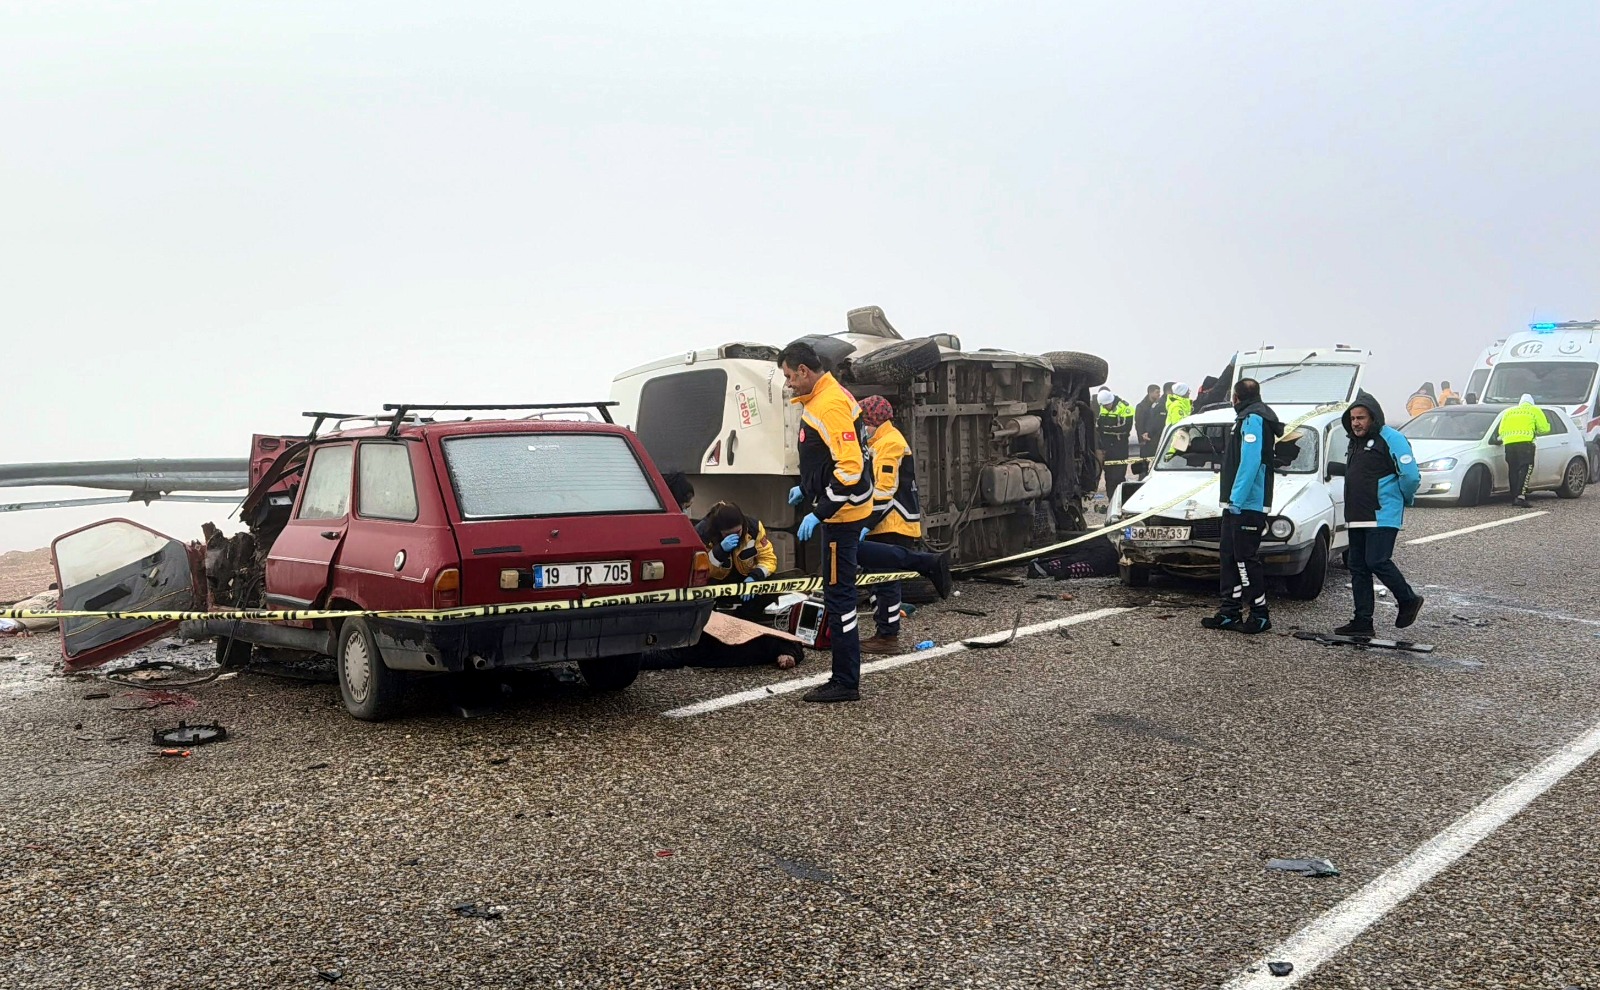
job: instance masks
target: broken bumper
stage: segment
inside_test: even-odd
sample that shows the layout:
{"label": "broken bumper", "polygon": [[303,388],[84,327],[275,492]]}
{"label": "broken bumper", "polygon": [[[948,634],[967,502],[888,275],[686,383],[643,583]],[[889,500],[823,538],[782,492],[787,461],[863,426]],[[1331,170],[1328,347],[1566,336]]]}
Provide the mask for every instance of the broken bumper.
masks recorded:
{"label": "broken bumper", "polygon": [[[1183,543],[1137,543],[1123,539],[1119,544],[1122,560],[1125,564],[1162,570],[1173,574],[1202,577],[1217,575],[1220,571],[1220,545],[1216,543],[1187,542]],[[1263,573],[1269,576],[1292,576],[1303,572],[1316,545],[1313,540],[1297,546],[1266,542],[1261,545],[1259,557]]]}
{"label": "broken bumper", "polygon": [[446,621],[402,619],[371,619],[370,624],[386,665],[392,669],[434,671],[501,668],[530,669],[576,661],[694,645],[714,607],[715,600],[687,603],[625,605]]}

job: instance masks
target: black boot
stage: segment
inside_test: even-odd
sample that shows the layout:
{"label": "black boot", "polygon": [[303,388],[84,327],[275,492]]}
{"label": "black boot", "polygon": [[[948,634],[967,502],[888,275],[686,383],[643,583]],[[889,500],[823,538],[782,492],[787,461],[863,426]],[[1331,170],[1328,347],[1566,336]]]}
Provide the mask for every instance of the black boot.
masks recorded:
{"label": "black boot", "polygon": [[831,703],[857,701],[861,698],[858,689],[845,687],[834,682],[830,681],[815,688],[803,695],[803,700],[807,702],[820,703]]}
{"label": "black boot", "polygon": [[947,599],[951,596],[953,589],[953,578],[950,563],[950,552],[946,551],[939,554],[937,564],[933,572],[929,576],[940,598]]}
{"label": "black boot", "polygon": [[1419,595],[1406,602],[1400,603],[1398,616],[1395,623],[1396,628],[1406,628],[1413,624],[1423,606],[1425,601],[1424,597]]}
{"label": "black boot", "polygon": [[1203,628],[1219,630],[1236,628],[1241,621],[1241,615],[1234,613],[1220,611],[1214,615],[1202,618],[1201,623]]}
{"label": "black boot", "polygon": [[1257,634],[1269,631],[1272,627],[1268,614],[1264,612],[1257,613],[1253,612],[1238,624],[1232,627],[1236,631],[1248,634]]}
{"label": "black boot", "polygon": [[1373,638],[1375,634],[1373,623],[1370,619],[1353,619],[1351,622],[1336,628],[1332,631],[1335,635],[1359,638]]}

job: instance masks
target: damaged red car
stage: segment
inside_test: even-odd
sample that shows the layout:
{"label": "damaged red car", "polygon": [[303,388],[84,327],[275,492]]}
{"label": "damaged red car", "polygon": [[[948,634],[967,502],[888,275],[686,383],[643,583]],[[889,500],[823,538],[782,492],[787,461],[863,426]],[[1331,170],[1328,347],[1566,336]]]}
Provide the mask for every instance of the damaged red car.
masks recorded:
{"label": "damaged red car", "polygon": [[[648,593],[707,584],[710,565],[691,525],[633,432],[611,423],[607,402],[579,419],[549,411],[573,406],[385,406],[385,417],[348,417],[318,412],[308,437],[256,436],[253,441],[250,491],[240,508],[247,530],[229,538],[208,526],[205,544],[186,544],[125,519],[110,520],[63,535],[53,543],[64,610],[103,611],[270,609],[387,611],[430,610],[638,595],[639,601],[573,609],[437,619],[364,617],[281,622],[208,618],[181,623],[180,637],[217,637],[219,661],[234,666],[250,658],[334,657],[343,704],[357,719],[380,720],[396,714],[409,679],[434,674],[575,664],[587,683],[598,690],[620,690],[635,681],[644,649],[686,646],[697,641],[714,601],[650,601]],[[66,667],[76,670],[98,665],[172,632],[174,624],[98,616],[62,622]],[[540,410],[529,418],[438,421],[439,412]],[[317,435],[328,421],[338,421],[333,432]]]}

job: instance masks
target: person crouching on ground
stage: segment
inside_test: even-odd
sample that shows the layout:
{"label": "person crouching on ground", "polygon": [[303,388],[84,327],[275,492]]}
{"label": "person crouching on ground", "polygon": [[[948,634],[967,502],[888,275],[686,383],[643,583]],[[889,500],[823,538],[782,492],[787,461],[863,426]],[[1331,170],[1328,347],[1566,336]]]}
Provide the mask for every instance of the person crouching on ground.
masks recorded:
{"label": "person crouching on ground", "polygon": [[1386,425],[1381,405],[1363,390],[1344,414],[1343,423],[1350,440],[1344,467],[1344,497],[1349,540],[1348,560],[1354,603],[1354,620],[1334,630],[1337,635],[1371,638],[1374,634],[1374,575],[1389,589],[1399,607],[1396,628],[1410,627],[1424,604],[1423,597],[1415,593],[1391,558],[1407,507],[1412,504],[1420,483],[1420,472],[1408,440],[1398,430]]}
{"label": "person crouching on ground", "polygon": [[1271,408],[1261,401],[1259,382],[1245,377],[1234,386],[1232,399],[1237,419],[1226,441],[1220,479],[1223,514],[1220,553],[1220,591],[1223,603],[1215,615],[1202,620],[1203,627],[1259,634],[1271,628],[1265,586],[1258,555],[1267,513],[1273,503],[1272,451],[1284,428]]}
{"label": "person crouching on ground", "polygon": [[[913,570],[933,582],[941,599],[948,598],[953,587],[948,555],[916,551],[922,530],[914,457],[905,438],[892,421],[894,407],[882,396],[866,396],[859,401],[870,450],[869,462],[873,476],[873,512],[864,525],[856,556],[863,572],[878,573]],[[862,654],[891,655],[902,652],[899,636],[902,607],[902,590],[900,581],[874,586],[876,628],[874,636],[861,642]]]}
{"label": "person crouching on ground", "polygon": [[[763,524],[753,517],[746,516],[737,504],[725,501],[716,503],[696,526],[696,531],[709,556],[711,582],[715,584],[742,580],[746,584],[767,580],[777,571],[777,555]],[[752,602],[751,596],[745,596],[744,603],[735,613],[758,622],[762,616],[761,610],[751,605],[765,606],[766,601]]]}

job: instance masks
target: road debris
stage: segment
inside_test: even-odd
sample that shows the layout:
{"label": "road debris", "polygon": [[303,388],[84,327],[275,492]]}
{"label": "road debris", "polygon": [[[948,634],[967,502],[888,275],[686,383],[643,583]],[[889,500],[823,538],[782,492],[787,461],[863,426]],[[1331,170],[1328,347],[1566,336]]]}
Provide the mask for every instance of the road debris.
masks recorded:
{"label": "road debris", "polygon": [[187,758],[192,755],[191,751],[187,749],[182,749],[171,748],[159,750],[158,755],[163,758]]}
{"label": "road debris", "polygon": [[963,640],[961,644],[970,649],[988,649],[1005,647],[1015,640],[1020,624],[1022,611],[1019,607],[1016,613],[1011,631],[1004,639],[996,641],[986,641],[981,639]]}
{"label": "road debris", "polygon": [[1277,977],[1285,977],[1289,975],[1293,972],[1293,964],[1289,962],[1275,961],[1268,963],[1268,969],[1272,976]]}
{"label": "road debris", "polygon": [[1339,869],[1329,860],[1320,858],[1294,859],[1275,858],[1267,860],[1266,870],[1287,872],[1309,877],[1332,877],[1341,875]]}
{"label": "road debris", "polygon": [[507,909],[503,906],[490,906],[480,905],[474,902],[463,902],[452,906],[451,911],[459,917],[486,920],[501,920]]}
{"label": "road debris", "polygon": [[336,969],[317,970],[317,976],[324,981],[330,983],[338,982],[344,976],[343,971]]}
{"label": "road debris", "polygon": [[199,746],[225,740],[228,736],[227,730],[218,723],[199,723],[192,725],[180,721],[177,727],[166,729],[156,729],[152,731],[153,745],[164,746]]}

